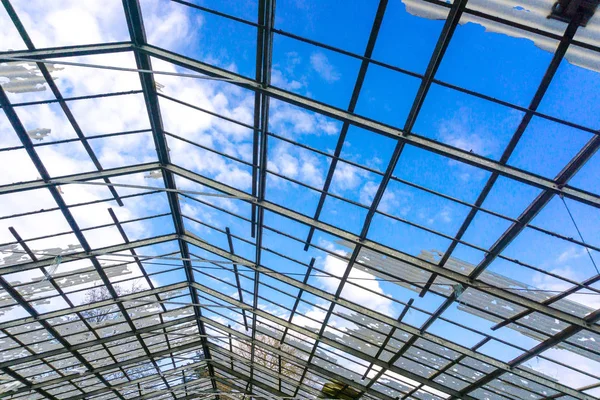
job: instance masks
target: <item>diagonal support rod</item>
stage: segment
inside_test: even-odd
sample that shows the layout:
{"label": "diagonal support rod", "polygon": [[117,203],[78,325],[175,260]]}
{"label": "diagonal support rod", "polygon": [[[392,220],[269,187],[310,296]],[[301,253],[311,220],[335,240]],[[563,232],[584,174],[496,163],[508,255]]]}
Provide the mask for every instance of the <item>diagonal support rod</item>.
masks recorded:
{"label": "diagonal support rod", "polygon": [[[244,302],[240,279],[240,276],[238,270],[237,264],[233,263],[232,265],[235,277],[239,300],[243,303]],[[235,255],[232,237],[229,227],[226,227],[226,232],[229,249],[230,253]],[[242,309],[242,313],[244,322],[245,329],[247,330],[249,329],[248,325],[246,312],[245,309]]]}

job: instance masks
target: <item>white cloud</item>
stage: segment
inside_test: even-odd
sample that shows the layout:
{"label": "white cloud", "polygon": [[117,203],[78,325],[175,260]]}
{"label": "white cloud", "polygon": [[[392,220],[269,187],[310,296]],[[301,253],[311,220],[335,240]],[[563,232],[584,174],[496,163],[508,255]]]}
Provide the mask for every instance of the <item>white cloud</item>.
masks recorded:
{"label": "white cloud", "polygon": [[[322,187],[324,180],[324,174],[321,160],[312,153],[306,150],[284,142],[281,142],[271,150],[268,165],[269,170],[287,177],[298,180],[314,187]],[[276,184],[283,184],[282,179],[276,179],[272,181]]]}
{"label": "white cloud", "polygon": [[[409,193],[393,189],[389,184],[382,197],[377,210],[387,213],[404,217],[411,211],[411,206],[409,201],[413,196]],[[379,187],[379,184],[372,181],[367,181],[360,190],[360,202],[367,205],[371,205]]]}
{"label": "white cloud", "polygon": [[[39,47],[122,40],[129,40],[121,2],[73,1],[60,1],[49,3],[19,3],[18,12]],[[251,149],[251,131],[196,111],[190,113],[186,107],[173,108],[161,104],[163,119],[175,133],[208,146],[221,148],[238,156],[247,158]],[[70,107],[85,135],[117,132],[150,127],[143,98],[137,94],[109,98],[70,102]],[[165,86],[165,91],[191,103],[244,122],[252,122],[252,99],[247,92],[228,85],[161,75],[156,79]],[[55,74],[57,84],[65,97],[140,89],[138,74],[68,66]],[[148,133],[90,140],[96,154],[105,168],[157,160],[154,143]],[[251,177],[247,170],[213,153],[191,152],[173,141],[171,156],[186,168],[200,168],[199,172],[239,188],[249,189]],[[197,21],[190,20],[182,7],[173,7],[172,3],[153,3],[144,1],[144,18],[149,24],[159,21],[163,27],[168,26],[168,35],[155,31],[149,32],[150,41],[162,46],[172,46],[190,39],[198,29]],[[165,211],[164,195],[126,201],[124,208],[112,203],[101,203],[71,210],[80,228],[112,223],[106,208],[112,207],[120,220],[132,219]],[[13,225],[24,239],[71,230],[59,211],[0,220],[0,243],[14,241],[7,228]],[[36,150],[53,176],[96,170],[81,144],[40,146]],[[52,130],[45,142],[73,138],[75,133],[58,105],[43,104],[32,108],[18,108],[17,113],[27,129],[48,128]],[[0,199],[2,216],[57,207],[47,189],[3,195]],[[2,153],[1,161],[3,184],[37,179],[39,175],[23,150]],[[111,198],[108,188],[95,186],[62,185],[63,197],[68,204]],[[71,61],[136,68],[133,55],[128,53],[70,58]],[[113,227],[95,231],[89,231],[84,234],[93,248],[123,242]],[[30,243],[34,251],[51,247],[65,249],[78,242],[74,235],[63,235]],[[127,224],[126,228],[131,240],[151,235],[153,222],[139,221]],[[4,115],[0,119],[0,141],[4,146],[20,144]],[[13,102],[47,99],[49,94],[47,90],[42,92],[9,95]],[[114,178],[112,182],[159,185],[144,179],[143,173]],[[175,66],[154,59],[154,69],[175,72]],[[64,263],[57,272],[89,266],[89,262],[84,264]],[[13,31],[9,36],[0,36],[4,43],[18,43]],[[132,265],[127,276],[139,276],[139,271]],[[228,208],[234,207],[228,199],[217,199]],[[27,279],[40,278],[32,271],[21,278]],[[121,195],[133,191],[126,189],[116,189]],[[184,205],[185,209],[195,215],[191,205]],[[205,211],[202,220],[211,220]],[[57,302],[51,302],[50,307],[57,307]]]}
{"label": "white cloud", "polygon": [[[353,267],[348,277],[348,283],[344,286],[341,296],[368,309],[374,310],[387,315],[394,315],[393,302],[389,299],[379,295],[386,294],[374,275]],[[331,274],[337,278],[321,277],[317,278],[324,288],[324,289],[332,293],[337,291],[340,281],[338,278],[342,277],[347,267],[347,261],[328,254],[325,258],[320,260],[324,271]],[[347,256],[347,253],[334,247],[332,243],[321,243],[319,244],[333,251],[341,256]]]}
{"label": "white cloud", "polygon": [[343,162],[338,162],[337,164],[332,182],[335,189],[342,191],[351,190],[356,188],[362,183],[363,179],[368,177],[368,172],[363,169],[357,167],[353,165]]}
{"label": "white cloud", "polygon": [[204,23],[203,19],[199,13],[192,19],[190,13],[187,13],[185,8],[171,2],[151,1],[141,1],[144,21],[148,36],[147,40],[149,43],[172,50],[175,48],[182,47],[197,37]]}
{"label": "white cloud", "polygon": [[432,210],[425,208],[420,210],[417,215],[419,219],[423,221],[429,225],[435,225],[439,223],[443,223],[447,224],[453,221],[453,213],[451,208],[445,206],[440,209],[436,211],[431,212]]}
{"label": "white cloud", "polygon": [[461,107],[456,112],[452,118],[440,122],[439,131],[439,140],[466,151],[470,151],[477,154],[487,156],[497,149],[498,144],[488,132],[484,132],[473,123],[473,119],[471,115],[471,111],[465,107]]}
{"label": "white cloud", "polygon": [[273,132],[279,135],[287,137],[295,137],[298,135],[332,135],[340,133],[341,123],[333,121],[322,115],[306,111],[292,105],[278,101],[271,101],[270,125]]}
{"label": "white cloud", "polygon": [[304,84],[294,79],[288,79],[282,72],[282,71],[276,68],[273,68],[271,76],[271,83],[275,86],[288,90],[295,91],[302,88]]}
{"label": "white cloud", "polygon": [[[499,149],[499,143],[492,133],[488,132],[473,122],[473,118],[471,114],[471,110],[465,107],[460,107],[451,118],[439,122],[437,139],[454,147],[483,156],[490,157]],[[485,175],[484,171],[454,160],[448,160],[448,165],[454,169],[457,176],[464,182],[483,179]]]}
{"label": "white cloud", "polygon": [[14,6],[20,18],[27,29],[36,47],[47,47],[98,43],[104,41],[115,41],[128,40],[127,27],[121,2],[100,2],[92,0],[59,0],[50,2],[29,1],[15,2]]}
{"label": "white cloud", "polygon": [[559,256],[556,261],[559,265],[560,264],[576,259],[577,259],[587,254],[585,249],[582,247],[578,248],[574,246],[570,246],[567,250],[563,251]]}
{"label": "white cloud", "polygon": [[312,67],[319,75],[322,79],[329,83],[337,82],[341,77],[341,75],[331,63],[325,54],[320,52],[317,52],[312,54],[310,58],[310,62]]}

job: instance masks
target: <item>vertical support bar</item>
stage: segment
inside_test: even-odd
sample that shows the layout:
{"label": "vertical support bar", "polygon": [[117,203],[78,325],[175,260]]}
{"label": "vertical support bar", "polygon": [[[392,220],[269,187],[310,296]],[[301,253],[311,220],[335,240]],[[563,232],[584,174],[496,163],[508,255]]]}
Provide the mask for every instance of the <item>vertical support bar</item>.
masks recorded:
{"label": "vertical support bar", "polygon": [[[140,73],[140,79],[157,153],[158,158],[162,165],[169,165],[170,161],[167,143],[164,133],[161,114],[153,75]],[[139,0],[122,0],[129,31],[134,47],[134,52],[137,68],[145,70],[153,70],[149,57],[138,50],[138,47],[146,44],[146,38]],[[178,240],[184,264],[187,283],[192,283],[194,278],[188,245],[183,239],[185,231],[178,195],[173,191],[168,191],[167,196],[172,213],[176,232],[179,236]],[[206,333],[202,319],[201,307],[193,307],[201,340],[203,351],[206,359],[211,359],[210,350],[207,344]],[[166,188],[176,190],[176,184],[172,173],[163,168],[163,180]],[[212,364],[208,362],[208,368],[213,390],[217,392],[214,370]],[[196,289],[190,284],[190,295],[194,303],[200,303]]]}
{"label": "vertical support bar", "polygon": [[[238,268],[236,262],[232,263],[235,276],[238,294],[240,302],[244,303],[243,296]],[[229,250],[232,255],[235,255],[232,237],[229,227],[226,227],[226,233],[228,242]],[[244,308],[242,308],[242,312],[244,323],[245,328],[248,332],[249,328],[247,320],[247,316]]]}
{"label": "vertical support bar", "polygon": [[[259,28],[259,39],[260,49],[257,49],[257,55],[261,55],[257,60],[257,74],[260,69],[260,85],[265,88],[270,85],[271,74],[273,29],[275,10],[275,0],[260,0],[258,14]],[[258,181],[258,201],[264,200],[266,191],[267,162],[268,144],[269,107],[270,97],[261,92],[260,97],[260,143]],[[256,252],[255,259],[256,265],[260,265],[261,261],[262,239],[264,215],[264,208],[257,206],[256,231]],[[257,338],[256,333],[257,315],[253,312],[252,325],[252,331],[250,375],[246,391],[252,392],[254,373],[255,345]],[[260,274],[257,268],[254,275],[253,309],[258,309],[258,298]],[[255,117],[257,111],[255,107]]]}

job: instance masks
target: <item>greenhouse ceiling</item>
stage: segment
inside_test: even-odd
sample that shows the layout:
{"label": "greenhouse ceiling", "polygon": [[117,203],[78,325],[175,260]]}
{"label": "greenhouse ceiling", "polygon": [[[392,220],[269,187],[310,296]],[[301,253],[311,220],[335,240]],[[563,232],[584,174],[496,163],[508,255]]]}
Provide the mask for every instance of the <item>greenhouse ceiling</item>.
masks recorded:
{"label": "greenhouse ceiling", "polygon": [[226,0],[1,0],[0,25],[0,399],[184,399],[229,400],[260,399],[429,400],[452,399],[600,399],[600,20],[597,0],[365,0]]}

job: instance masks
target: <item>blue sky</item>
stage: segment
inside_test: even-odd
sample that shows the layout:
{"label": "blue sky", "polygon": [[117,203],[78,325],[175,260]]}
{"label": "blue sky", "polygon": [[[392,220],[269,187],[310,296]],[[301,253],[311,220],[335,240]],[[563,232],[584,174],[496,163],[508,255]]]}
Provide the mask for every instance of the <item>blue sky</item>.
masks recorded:
{"label": "blue sky", "polygon": [[[553,55],[528,40],[486,31],[482,26],[472,23],[458,26],[435,79],[527,108]],[[412,146],[406,146],[378,210],[454,237],[470,208],[400,182],[405,181],[473,204],[491,174]],[[150,43],[236,72],[254,78],[256,28],[180,5],[141,1]],[[435,84],[431,88],[413,129],[414,133],[498,161],[524,114],[519,111]],[[273,53],[273,85],[346,110],[360,66],[358,60],[275,33]],[[275,28],[357,54],[363,54],[378,2],[332,2],[278,0]],[[390,1],[373,54],[373,59],[423,75],[444,22],[410,15],[401,1]],[[590,138],[592,134],[534,116],[507,164],[552,179]],[[563,61],[538,111],[593,129],[600,129],[600,78],[598,73]],[[161,98],[160,103],[166,131],[250,163],[252,131]],[[402,129],[421,80],[380,66],[370,65],[355,113]],[[528,228],[501,254],[579,282],[596,273],[583,248]],[[253,93],[227,84],[197,81],[185,78],[156,76],[157,81],[165,84],[164,93],[251,125]],[[334,152],[342,123],[272,99],[269,131],[329,155]],[[102,100],[76,102],[72,109],[87,135],[148,128],[142,95],[130,95],[120,103]],[[172,162],[250,193],[250,167],[169,136]],[[269,140],[269,170],[321,190],[331,158],[271,136]],[[451,240],[378,214],[367,237],[414,256],[425,250],[445,251]],[[134,74],[66,68],[56,81],[65,96],[140,89]],[[384,173],[396,141],[356,127],[350,127],[341,152],[342,158]],[[157,160],[149,132],[122,137],[91,141],[105,168]],[[332,181],[331,193],[369,207],[382,176],[340,161]],[[482,207],[515,219],[541,191],[500,176]],[[269,173],[265,199],[312,217],[321,194]],[[302,244],[266,230],[263,245],[307,263],[315,256],[317,267],[339,277],[346,264],[315,247],[305,252]],[[53,176],[95,170],[80,145],[47,146],[40,154]],[[249,223],[182,197],[183,213],[251,241]],[[366,215],[366,209],[327,196],[320,220],[359,235]],[[541,289],[564,290],[571,285],[499,258],[487,269]],[[489,249],[510,224],[505,220],[479,211],[462,240]],[[577,239],[577,233],[560,199],[555,197],[535,218],[532,224]],[[586,242],[600,246],[600,214],[596,208],[566,200]],[[525,348],[533,347],[536,342],[506,328],[492,333],[490,322],[457,309],[455,305],[443,314],[449,318],[460,318],[465,324],[501,338],[519,340]],[[399,304],[352,286],[341,296],[395,317],[402,311]],[[600,195],[600,155],[596,154],[570,181],[570,185]],[[27,129],[37,127],[36,115],[45,115],[44,122],[63,128],[69,124],[56,106],[17,110]],[[164,193],[145,197],[145,205],[126,203],[124,217],[136,217],[169,211]],[[254,22],[258,10],[253,2],[209,1],[198,3]],[[131,225],[126,229],[133,239],[175,231],[168,217],[158,221]],[[128,40],[120,12],[112,10],[100,15],[99,30],[115,25],[111,37],[99,36],[103,40]],[[404,302],[416,294],[390,282],[361,281],[364,287]],[[300,238],[306,238],[308,228],[267,211],[264,223]],[[307,268],[263,251],[263,263],[276,271],[304,273]],[[186,219],[186,229],[226,250],[226,236]],[[479,339],[473,334],[463,335],[440,323],[429,331],[470,346]],[[83,57],[79,61],[134,66],[132,55]],[[452,256],[476,265],[483,258],[484,252],[459,244]],[[327,234],[316,232],[312,243],[341,255],[348,251]],[[238,200],[216,200],[216,204],[249,219],[251,206]],[[414,305],[433,313],[444,299],[432,292]],[[335,294],[337,280],[313,276],[309,283]],[[94,248],[121,241],[113,233],[89,237]],[[236,253],[253,261],[254,247],[235,239]],[[162,285],[186,279],[182,272],[156,277],[156,284]],[[484,352],[497,358],[513,353],[506,345],[492,346]],[[108,218],[75,214],[80,224],[98,225]],[[161,185],[161,180],[149,180],[140,175],[113,181]],[[571,298],[592,308],[600,307],[597,296],[580,296]],[[5,179],[22,180],[35,179],[35,171],[24,170]],[[167,63],[153,60],[156,70],[188,72]],[[419,327],[426,315],[416,311],[404,320]],[[146,254],[175,251],[172,243],[147,249]],[[190,190],[207,190],[181,178],[177,186]],[[210,286],[234,296],[232,288],[212,280]],[[37,16],[25,7],[20,11],[32,14],[23,20],[31,29]],[[95,43],[96,35],[72,39],[79,43]],[[290,299],[275,293],[272,300],[291,306]],[[56,34],[54,42],[40,43],[39,47],[65,45]],[[66,127],[53,140],[75,137]],[[32,100],[34,95],[14,96],[14,102]],[[252,292],[253,281],[242,278],[243,287]],[[305,306],[303,314],[319,314],[314,307]],[[231,273],[210,271],[233,282]],[[351,276],[364,278],[367,274],[355,268]],[[92,195],[108,197],[108,191],[99,189]],[[112,84],[94,84],[91,74],[100,74],[96,80]],[[561,382],[576,387],[581,380]],[[149,272],[163,268],[148,265]],[[50,12],[37,18],[49,20]],[[49,95],[42,91],[35,99]],[[135,112],[121,113],[123,107]]]}
{"label": "blue sky", "polygon": [[[459,26],[436,76],[439,80],[525,107],[529,104],[552,57],[551,53],[536,47],[532,41],[484,31],[482,26],[471,23]],[[498,160],[523,116],[522,112],[433,84],[414,128],[414,133]],[[347,107],[360,64],[358,60],[275,34],[273,54],[274,84],[340,108]],[[332,2],[323,7],[309,2],[297,3],[282,1],[277,4],[276,28],[359,54],[363,52],[377,4],[365,2],[345,7]],[[409,15],[398,1],[390,3],[374,53],[374,59],[417,73],[423,73],[443,23]],[[534,117],[510,159],[509,165],[552,179],[592,135],[539,117]],[[474,202],[490,174],[407,145],[393,176],[468,202]],[[402,128],[419,84],[418,78],[370,65],[355,113]],[[599,127],[597,113],[581,111],[595,107],[600,81],[597,73],[563,62],[540,107],[541,112],[592,128]],[[583,249],[532,230],[527,230],[502,253],[506,256],[578,281],[594,275],[595,271]],[[469,208],[394,181],[388,186],[386,212],[451,236],[455,234],[468,212]],[[190,46],[185,54],[210,60],[211,54],[221,54],[220,65],[250,77],[254,75],[254,29],[199,12],[208,31],[219,25],[219,35],[200,47]],[[369,238],[413,255],[432,249],[444,251],[451,242],[447,239],[378,215],[369,231]],[[301,169],[309,162],[316,166],[322,178],[329,167],[329,158],[290,146],[274,138],[269,138],[269,149],[276,172],[318,188],[323,182]],[[351,126],[342,150],[342,157],[377,170],[384,171],[395,143],[390,139]],[[484,207],[515,219],[540,192],[521,183],[500,177],[484,203]],[[340,162],[332,183],[332,193],[368,205],[381,177]],[[267,199],[310,216],[314,213],[319,196],[317,192],[272,177],[267,184]],[[292,119],[294,126],[278,121],[269,127],[272,132],[327,153],[333,153],[338,134],[323,128],[324,120],[310,132],[300,128],[297,119]],[[367,211],[328,196],[320,220],[359,234]],[[505,220],[479,212],[463,240],[488,249],[510,224]],[[567,284],[504,260],[496,260],[488,269],[542,289],[568,288]],[[573,238],[577,235],[562,203],[557,197],[534,219],[533,224]],[[598,243],[598,210],[567,200],[585,239],[591,243]],[[314,249],[304,254],[301,245],[272,234],[265,236],[265,246],[290,254],[306,263],[314,256],[322,262],[328,257]],[[531,340],[506,329],[493,333],[487,329],[492,325],[453,308],[446,314],[468,319],[468,325],[505,338],[514,336],[526,346],[534,346]],[[597,156],[572,179],[573,186],[597,193]],[[303,238],[309,229],[267,213],[266,224]],[[483,258],[483,253],[460,244],[454,252],[455,257],[476,264]],[[415,295],[390,283],[379,283],[382,292],[404,301]],[[252,18],[254,9],[220,4],[221,10],[243,18]],[[430,295],[416,301],[419,307],[432,311],[441,303],[441,297]],[[283,271],[304,272],[303,268],[275,259],[271,267]],[[490,355],[513,354],[506,346],[491,346]],[[312,243],[330,243],[336,239],[317,233]],[[275,113],[282,106],[289,114],[297,108],[273,100]],[[573,299],[597,308],[597,302],[580,296]],[[222,224],[237,225],[231,218],[223,216]],[[417,324],[424,321],[416,315],[406,320]],[[236,232],[247,238],[247,224]],[[477,337],[466,335],[465,340],[473,345]],[[248,246],[246,256],[252,259],[254,251]],[[250,291],[251,280],[242,280]],[[574,94],[579,84],[583,91]],[[328,121],[339,128],[340,122]],[[393,313],[401,310],[392,305]],[[315,280],[316,285],[329,285]]]}

